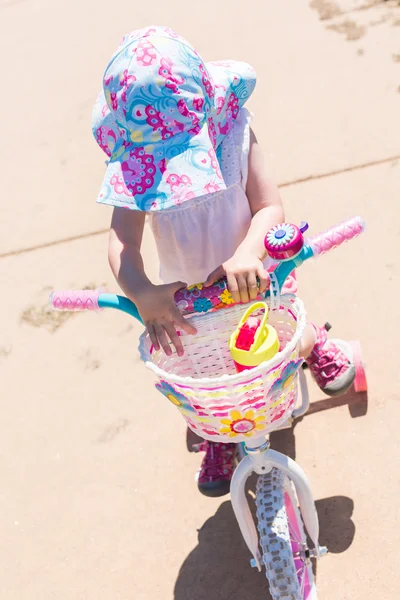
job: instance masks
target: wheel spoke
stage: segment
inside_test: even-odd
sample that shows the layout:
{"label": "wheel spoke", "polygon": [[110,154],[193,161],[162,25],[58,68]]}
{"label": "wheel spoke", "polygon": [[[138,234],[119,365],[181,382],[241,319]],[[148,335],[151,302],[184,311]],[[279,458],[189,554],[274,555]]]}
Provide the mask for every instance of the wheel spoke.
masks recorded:
{"label": "wheel spoke", "polygon": [[304,570],[304,564],[302,565],[296,570],[296,575],[297,573],[298,578],[300,578],[299,575],[302,570]]}
{"label": "wheel spoke", "polygon": [[[288,515],[288,521],[289,533],[291,540],[298,544],[301,547],[303,543],[303,539],[299,538],[300,533],[297,533],[294,529],[289,517]],[[289,501],[291,505],[292,503],[291,499],[288,493],[286,491],[285,498],[286,502]],[[293,506],[293,513],[296,514],[296,512]]]}
{"label": "wheel spoke", "polygon": [[305,585],[306,575],[306,565],[304,565],[303,568],[303,575],[301,579],[300,586],[301,590],[302,600],[303,600],[304,596]]}
{"label": "wheel spoke", "polygon": [[291,540],[298,544],[300,547],[302,544],[302,540],[298,538],[298,537],[295,531],[294,530],[292,525],[289,519],[288,520],[289,532]]}

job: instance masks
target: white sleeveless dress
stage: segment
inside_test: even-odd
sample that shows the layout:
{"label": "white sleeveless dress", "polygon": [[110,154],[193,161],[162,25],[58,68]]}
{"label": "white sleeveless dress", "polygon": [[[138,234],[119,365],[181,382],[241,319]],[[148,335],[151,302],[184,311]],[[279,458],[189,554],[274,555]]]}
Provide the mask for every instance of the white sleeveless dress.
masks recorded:
{"label": "white sleeveless dress", "polygon": [[220,158],[221,171],[226,185],[226,190],[213,193],[188,201],[181,205],[162,211],[149,213],[149,222],[156,242],[160,263],[160,276],[163,282],[183,281],[189,285],[205,281],[208,275],[216,268],[231,257],[245,237],[252,219],[252,214],[246,194],[250,140],[250,126],[251,116],[248,110],[243,108],[240,112],[233,128],[222,143]]}

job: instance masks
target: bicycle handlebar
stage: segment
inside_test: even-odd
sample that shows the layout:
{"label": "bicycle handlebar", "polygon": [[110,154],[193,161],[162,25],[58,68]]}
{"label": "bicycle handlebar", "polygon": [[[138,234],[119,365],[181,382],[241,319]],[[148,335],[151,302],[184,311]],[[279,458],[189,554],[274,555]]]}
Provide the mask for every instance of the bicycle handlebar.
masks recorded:
{"label": "bicycle handlebar", "polygon": [[[288,275],[311,257],[321,255],[356,237],[365,231],[365,223],[361,217],[355,217],[331,228],[305,241],[301,251],[291,259],[280,262],[275,271],[276,277],[281,290]],[[50,297],[50,304],[54,309],[64,311],[81,311],[88,310],[93,311],[108,307],[123,311],[143,322],[134,303],[126,297],[113,294],[103,293],[99,290],[70,290],[53,292]],[[200,285],[178,291],[175,296],[178,308],[185,314],[190,314],[194,312],[206,312],[223,306],[227,307],[234,304],[227,287],[226,279],[222,279],[207,288]]]}
{"label": "bicycle handlebar", "polygon": [[99,290],[65,290],[61,291],[55,291],[50,294],[49,302],[53,309],[61,311],[83,311],[88,310],[92,311],[101,310],[104,308],[114,308],[131,315],[141,322],[142,320],[135,304],[126,297],[114,294],[104,293]]}
{"label": "bicycle handlebar", "polygon": [[67,291],[59,291],[53,292],[50,296],[50,304],[54,309],[62,311],[69,311],[98,310],[100,309],[99,302],[100,290],[69,290]]}
{"label": "bicycle handlebar", "polygon": [[307,240],[313,251],[314,256],[321,255],[328,251],[357,236],[365,231],[365,221],[360,217],[354,217],[335,226]]}

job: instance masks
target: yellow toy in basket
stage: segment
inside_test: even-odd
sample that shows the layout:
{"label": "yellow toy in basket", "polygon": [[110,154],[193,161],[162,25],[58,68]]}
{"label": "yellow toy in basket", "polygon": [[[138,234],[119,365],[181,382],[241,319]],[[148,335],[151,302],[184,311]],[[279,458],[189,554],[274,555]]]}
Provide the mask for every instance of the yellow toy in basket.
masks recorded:
{"label": "yellow toy in basket", "polygon": [[[252,368],[272,358],[278,353],[280,348],[278,336],[276,330],[271,326],[267,324],[268,320],[268,305],[263,302],[257,302],[248,308],[240,321],[238,326],[231,336],[229,342],[229,346],[231,354],[238,372]],[[262,318],[252,315],[261,309],[265,310]]]}

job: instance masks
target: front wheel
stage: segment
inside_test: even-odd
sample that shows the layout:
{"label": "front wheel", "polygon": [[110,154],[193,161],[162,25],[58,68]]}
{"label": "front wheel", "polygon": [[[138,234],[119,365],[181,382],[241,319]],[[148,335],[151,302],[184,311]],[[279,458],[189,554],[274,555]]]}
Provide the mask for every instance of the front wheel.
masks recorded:
{"label": "front wheel", "polygon": [[293,488],[289,478],[277,469],[273,469],[269,474],[260,476],[257,483],[256,505],[261,547],[271,594],[273,600],[317,600],[317,595],[313,572],[308,550],[307,539]]}

